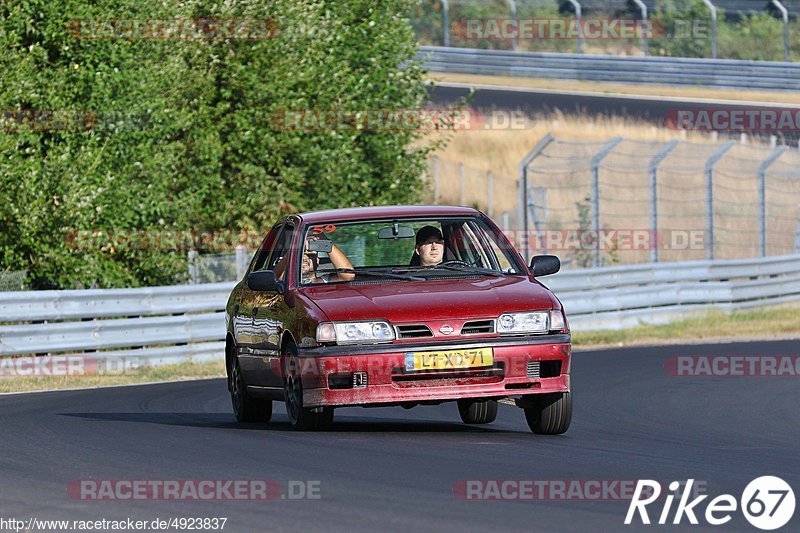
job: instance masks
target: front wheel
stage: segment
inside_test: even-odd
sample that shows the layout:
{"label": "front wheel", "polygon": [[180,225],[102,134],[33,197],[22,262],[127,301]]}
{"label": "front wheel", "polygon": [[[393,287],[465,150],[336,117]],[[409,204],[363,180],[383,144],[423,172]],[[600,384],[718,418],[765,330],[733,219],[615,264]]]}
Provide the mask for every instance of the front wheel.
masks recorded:
{"label": "front wheel", "polygon": [[493,422],[496,418],[498,410],[498,404],[496,400],[459,400],[458,405],[459,413],[463,422],[467,424],[485,424]]}
{"label": "front wheel", "polygon": [[303,392],[296,347],[291,343],[284,352],[285,372],[284,390],[287,416],[293,429],[304,431],[326,429],[332,424],[334,412],[333,407],[323,407],[312,409],[303,406]]}
{"label": "front wheel", "polygon": [[559,393],[542,395],[534,399],[529,406],[524,407],[525,414],[528,425],[532,432],[538,434],[556,435],[565,433],[570,426],[572,414],[572,401],[570,392]]}
{"label": "front wheel", "polygon": [[269,422],[272,416],[272,400],[251,397],[248,393],[239,364],[238,359],[234,357],[229,378],[229,387],[234,414],[238,422]]}

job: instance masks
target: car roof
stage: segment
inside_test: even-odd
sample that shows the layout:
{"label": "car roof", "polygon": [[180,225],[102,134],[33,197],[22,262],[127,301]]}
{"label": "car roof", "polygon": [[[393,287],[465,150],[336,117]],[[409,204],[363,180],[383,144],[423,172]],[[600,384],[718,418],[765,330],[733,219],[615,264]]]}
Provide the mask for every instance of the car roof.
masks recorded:
{"label": "car roof", "polygon": [[327,210],[303,213],[296,215],[305,223],[322,223],[332,221],[380,219],[394,217],[425,216],[435,217],[450,216],[474,216],[481,213],[477,210],[469,207],[449,206],[434,206],[414,205],[412,206],[377,206]]}

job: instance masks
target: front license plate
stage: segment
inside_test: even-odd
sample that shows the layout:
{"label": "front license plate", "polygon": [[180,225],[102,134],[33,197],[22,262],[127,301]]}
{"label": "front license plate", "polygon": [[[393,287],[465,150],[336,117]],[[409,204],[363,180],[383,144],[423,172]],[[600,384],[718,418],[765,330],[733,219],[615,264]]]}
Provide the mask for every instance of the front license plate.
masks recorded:
{"label": "front license plate", "polygon": [[493,364],[493,348],[476,348],[478,349],[451,350],[420,352],[407,352],[405,355],[405,371],[434,370],[453,369],[479,367],[490,366]]}

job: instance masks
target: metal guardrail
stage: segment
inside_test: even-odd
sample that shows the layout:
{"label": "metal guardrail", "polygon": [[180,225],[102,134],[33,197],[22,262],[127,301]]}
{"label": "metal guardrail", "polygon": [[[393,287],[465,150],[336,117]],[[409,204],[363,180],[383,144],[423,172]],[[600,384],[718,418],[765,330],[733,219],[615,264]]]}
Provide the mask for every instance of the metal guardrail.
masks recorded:
{"label": "metal guardrail", "polygon": [[[0,326],[0,355],[84,353],[95,359],[139,359],[143,364],[156,365],[189,360],[196,361],[220,360],[224,349],[224,307],[231,283],[188,286],[109,290],[53,291],[0,293],[1,322],[21,322]],[[713,308],[726,310],[800,300],[800,255],[756,259],[644,264],[564,271],[542,280],[563,302],[573,329],[584,330],[627,327],[641,322],[652,323],[664,322]]]}
{"label": "metal guardrail", "polygon": [[562,271],[554,276],[542,279],[543,283],[555,292],[565,307],[571,326],[578,330],[619,329],[643,323],[662,323],[715,309],[726,311],[800,300],[800,256],[792,255],[766,258],[718,261],[696,261],[607,267],[596,269]]}
{"label": "metal guardrail", "polygon": [[687,86],[699,86],[736,89],[763,89],[785,91],[800,91],[800,63],[686,58],[664,57],[635,57],[555,53],[523,52],[430,46],[421,46],[417,56],[428,70],[437,72],[558,79],[584,81],[600,81],[624,83]]}

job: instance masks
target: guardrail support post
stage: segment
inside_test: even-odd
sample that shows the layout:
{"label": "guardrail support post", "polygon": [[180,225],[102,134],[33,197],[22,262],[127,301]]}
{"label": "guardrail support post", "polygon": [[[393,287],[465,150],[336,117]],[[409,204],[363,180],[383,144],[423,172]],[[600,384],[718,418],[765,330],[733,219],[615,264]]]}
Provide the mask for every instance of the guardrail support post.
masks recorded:
{"label": "guardrail support post", "polygon": [[600,252],[599,248],[600,220],[599,199],[600,201],[599,190],[599,167],[601,162],[613,149],[618,144],[623,140],[623,137],[615,137],[603,146],[599,152],[592,157],[591,164],[591,204],[593,225],[593,229],[598,237],[598,246],[595,247],[593,261],[593,266],[599,266]]}
{"label": "guardrail support post", "polygon": [[443,16],[443,43],[444,47],[450,47],[451,43],[450,38],[450,27],[449,4],[449,0],[442,0]]}
{"label": "guardrail support post", "polygon": [[667,144],[664,148],[651,159],[648,166],[648,170],[650,190],[650,202],[651,206],[650,213],[650,222],[651,234],[650,238],[651,250],[651,263],[659,262],[658,237],[657,233],[658,229],[658,208],[657,185],[657,167],[681,141],[673,140]]}
{"label": "guardrail support post", "polygon": [[735,141],[729,141],[721,146],[714,154],[712,154],[706,162],[704,171],[706,178],[706,209],[707,213],[706,232],[706,239],[707,257],[710,261],[714,259],[714,221],[713,198],[713,169],[715,165],[728,150],[735,145]]}
{"label": "guardrail support post", "polygon": [[786,150],[786,146],[781,146],[774,150],[770,156],[760,164],[758,171],[759,205],[759,252],[761,257],[766,257],[766,193],[765,189],[766,181],[766,171]]}
{"label": "guardrail support post", "polygon": [[713,3],[709,0],[703,0],[704,4],[708,7],[711,13],[712,27],[712,58],[717,59],[717,12],[716,8]]}
{"label": "guardrail support post", "polygon": [[642,20],[645,25],[643,29],[642,38],[642,49],[645,56],[649,56],[648,37],[648,32],[650,31],[650,27],[648,21],[648,12],[647,7],[642,0],[634,0],[641,12]]}
{"label": "guardrail support post", "polygon": [[518,168],[519,175],[518,188],[518,223],[522,225],[523,233],[524,237],[519,245],[521,254],[527,261],[528,257],[528,230],[529,226],[528,217],[528,168],[535,158],[539,156],[547,146],[555,140],[555,137],[549,132],[521,161]]}
{"label": "guardrail support post", "polygon": [[784,57],[784,61],[789,61],[788,50],[788,11],[784,5],[778,0],[772,0],[772,4],[781,12],[783,21],[783,39]]}
{"label": "guardrail support post", "polygon": [[577,26],[578,26],[578,35],[576,47],[576,52],[580,54],[583,49],[583,33],[581,24],[582,14],[582,8],[580,3],[576,0],[569,0],[569,1],[575,9]]}

